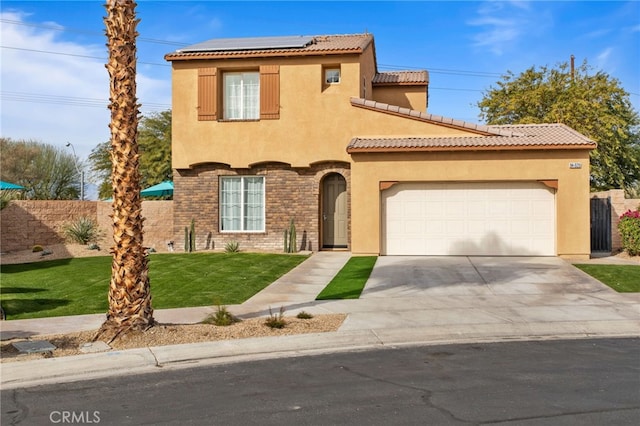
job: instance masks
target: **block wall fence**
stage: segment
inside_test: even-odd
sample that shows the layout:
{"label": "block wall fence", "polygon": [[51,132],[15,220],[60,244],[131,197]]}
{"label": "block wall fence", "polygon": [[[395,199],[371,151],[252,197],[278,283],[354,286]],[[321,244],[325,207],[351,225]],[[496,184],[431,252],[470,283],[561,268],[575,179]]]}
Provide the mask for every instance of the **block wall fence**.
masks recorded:
{"label": "block wall fence", "polygon": [[[95,201],[63,200],[13,200],[0,213],[0,252],[9,252],[30,249],[35,245],[40,245],[46,248],[47,245],[61,244],[65,241],[62,231],[64,224],[84,216],[92,218],[98,223],[102,236],[98,243],[104,250],[108,250],[112,245],[112,232],[110,215],[112,210],[111,202]],[[152,247],[159,252],[167,252],[167,243],[173,239],[173,201],[154,201],[142,201],[142,214],[145,219],[144,226],[144,246]]]}
{"label": "block wall fence", "polygon": [[603,199],[610,198],[611,202],[611,226],[612,248],[613,253],[621,251],[622,245],[621,240],[621,236],[618,230],[618,225],[620,218],[620,216],[629,210],[636,210],[640,209],[640,199],[625,199],[624,190],[619,189],[618,189],[599,192],[594,192],[590,194],[590,198],[599,198]]}

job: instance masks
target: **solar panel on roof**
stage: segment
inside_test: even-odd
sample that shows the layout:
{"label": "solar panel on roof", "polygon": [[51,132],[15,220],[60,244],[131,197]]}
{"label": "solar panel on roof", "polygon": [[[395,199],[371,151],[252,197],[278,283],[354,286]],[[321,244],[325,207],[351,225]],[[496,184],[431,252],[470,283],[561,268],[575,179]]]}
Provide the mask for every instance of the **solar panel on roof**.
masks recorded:
{"label": "solar panel on roof", "polygon": [[220,51],[251,50],[266,49],[301,48],[313,42],[313,36],[278,36],[276,37],[240,38],[215,39],[199,43],[176,50],[180,53],[195,52]]}

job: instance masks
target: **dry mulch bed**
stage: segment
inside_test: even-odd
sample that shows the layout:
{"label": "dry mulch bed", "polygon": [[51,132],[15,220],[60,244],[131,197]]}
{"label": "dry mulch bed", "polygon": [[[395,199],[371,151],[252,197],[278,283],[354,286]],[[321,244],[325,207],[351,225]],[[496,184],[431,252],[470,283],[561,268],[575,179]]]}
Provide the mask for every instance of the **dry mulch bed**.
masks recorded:
{"label": "dry mulch bed", "polygon": [[[295,317],[285,317],[286,324],[284,328],[278,329],[271,328],[265,325],[265,318],[255,318],[244,320],[228,326],[218,326],[206,324],[159,324],[144,332],[137,333],[118,339],[110,344],[113,350],[119,350],[190,343],[257,337],[263,337],[336,331],[345,319],[346,314],[331,314],[327,315],[317,315],[310,319],[299,319]],[[0,347],[1,362],[23,361],[54,357],[59,357],[82,354],[79,348],[85,343],[91,342],[96,334],[97,330],[64,334],[35,336],[30,340],[46,340],[58,348],[48,353],[22,354],[11,343],[28,339],[14,339],[1,342]]]}

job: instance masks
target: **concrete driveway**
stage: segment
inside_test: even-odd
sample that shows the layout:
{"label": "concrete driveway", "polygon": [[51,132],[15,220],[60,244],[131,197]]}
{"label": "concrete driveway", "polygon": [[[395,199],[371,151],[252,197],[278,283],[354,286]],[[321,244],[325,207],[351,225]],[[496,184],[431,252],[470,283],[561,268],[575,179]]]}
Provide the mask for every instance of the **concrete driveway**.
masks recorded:
{"label": "concrete driveway", "polygon": [[350,312],[340,331],[369,329],[386,341],[406,341],[415,338],[441,340],[486,336],[513,338],[529,336],[569,336],[596,335],[604,332],[637,335],[640,328],[640,295],[618,293],[561,259],[554,257],[437,257],[383,256],[379,257],[360,299],[349,301],[337,301],[326,307],[336,311]]}
{"label": "concrete driveway", "polygon": [[504,295],[535,295],[577,293],[612,292],[610,288],[592,279],[568,263],[556,257],[432,257],[410,256],[385,256],[379,257],[361,298],[370,298],[427,297],[437,295],[485,296]]}

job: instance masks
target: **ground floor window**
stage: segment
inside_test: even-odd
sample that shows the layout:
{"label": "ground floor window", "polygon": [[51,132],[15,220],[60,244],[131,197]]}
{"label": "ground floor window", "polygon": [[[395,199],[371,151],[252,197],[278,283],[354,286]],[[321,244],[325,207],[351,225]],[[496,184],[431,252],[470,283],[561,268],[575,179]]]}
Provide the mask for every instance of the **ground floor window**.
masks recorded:
{"label": "ground floor window", "polygon": [[220,186],[220,225],[221,231],[237,232],[240,231],[249,231],[260,232],[265,230],[265,196],[264,177],[245,176],[239,177],[221,177]]}

